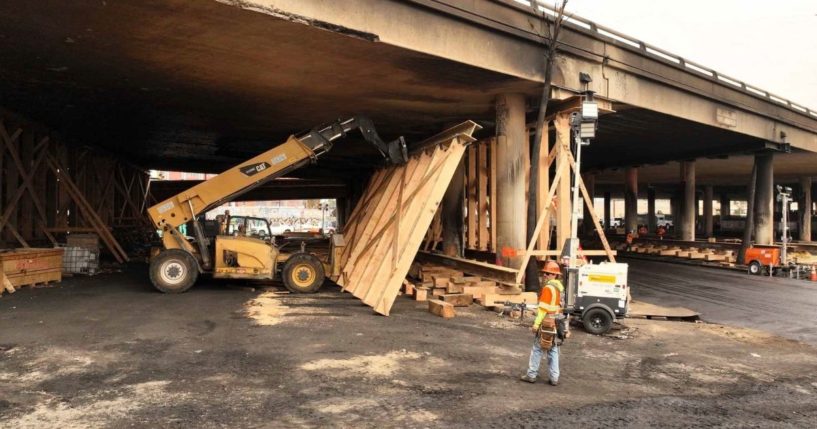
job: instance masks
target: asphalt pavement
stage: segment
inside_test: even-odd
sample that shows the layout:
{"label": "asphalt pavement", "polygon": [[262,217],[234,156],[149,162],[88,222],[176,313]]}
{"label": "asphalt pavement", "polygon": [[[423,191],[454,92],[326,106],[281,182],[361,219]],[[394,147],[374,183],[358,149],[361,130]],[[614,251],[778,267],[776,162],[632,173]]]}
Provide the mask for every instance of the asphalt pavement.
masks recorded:
{"label": "asphalt pavement", "polygon": [[755,276],[739,271],[639,259],[620,258],[620,262],[629,263],[629,281],[633,298],[656,305],[685,307],[700,312],[703,321],[756,329],[816,345],[817,339],[817,282],[776,277]]}

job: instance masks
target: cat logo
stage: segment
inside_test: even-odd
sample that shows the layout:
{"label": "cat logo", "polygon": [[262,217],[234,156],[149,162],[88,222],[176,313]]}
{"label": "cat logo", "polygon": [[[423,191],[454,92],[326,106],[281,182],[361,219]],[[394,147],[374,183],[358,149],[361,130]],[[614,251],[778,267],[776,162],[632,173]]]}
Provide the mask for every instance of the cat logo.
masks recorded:
{"label": "cat logo", "polygon": [[259,163],[253,164],[246,166],[240,167],[240,171],[247,176],[252,176],[265,170],[271,166],[265,162],[261,162]]}

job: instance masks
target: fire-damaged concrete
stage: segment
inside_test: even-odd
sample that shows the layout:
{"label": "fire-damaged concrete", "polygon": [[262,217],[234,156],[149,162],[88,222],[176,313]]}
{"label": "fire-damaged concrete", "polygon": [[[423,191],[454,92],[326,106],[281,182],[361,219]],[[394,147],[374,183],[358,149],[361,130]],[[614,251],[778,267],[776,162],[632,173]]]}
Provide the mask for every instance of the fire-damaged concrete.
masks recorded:
{"label": "fire-damaged concrete", "polygon": [[[410,142],[441,130],[445,124],[472,118],[486,126],[486,136],[493,131],[495,98],[503,94],[524,93],[535,106],[542,66],[542,45],[535,16],[514,1],[475,2],[451,0],[441,2],[356,0],[352,2],[272,1],[188,1],[172,0],[99,2],[88,0],[54,3],[13,0],[0,3],[0,49],[5,57],[0,67],[0,95],[5,106],[73,140],[102,147],[146,167],[217,172],[283,141],[285,136],[349,114],[370,114],[386,139],[405,134]],[[602,118],[595,150],[586,151],[585,166],[598,169],[745,153],[784,142],[806,149],[817,148],[817,116],[701,73],[576,26],[568,26],[554,84],[561,99],[580,91],[579,71],[592,75],[591,89],[611,101],[615,112]],[[365,145],[349,142],[338,146],[321,164],[300,174],[315,177],[318,168],[346,177],[376,161],[375,153]]]}
{"label": "fire-damaged concrete", "polygon": [[244,290],[206,281],[183,295],[163,295],[152,290],[141,265],[122,273],[105,274],[89,279],[72,278],[53,288],[23,289],[0,300],[0,426],[13,428],[81,427],[483,427],[578,425],[599,427],[611,425],[681,427],[714,425],[812,427],[817,423],[813,400],[817,387],[813,374],[817,367],[817,354],[812,347],[759,332],[717,325],[628,319],[626,328],[606,337],[590,336],[578,328],[563,349],[561,384],[555,388],[541,381],[532,385],[517,380],[527,361],[532,336],[526,328],[480,308],[458,309],[457,319],[445,320],[427,313],[425,304],[399,297],[390,317],[375,316],[356,300],[329,287],[317,295],[299,296]]}

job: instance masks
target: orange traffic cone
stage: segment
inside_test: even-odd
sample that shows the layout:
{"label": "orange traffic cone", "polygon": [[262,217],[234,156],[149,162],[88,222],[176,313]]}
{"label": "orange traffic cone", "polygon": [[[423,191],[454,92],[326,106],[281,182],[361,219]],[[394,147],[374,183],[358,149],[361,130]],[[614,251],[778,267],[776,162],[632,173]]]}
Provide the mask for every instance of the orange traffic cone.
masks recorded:
{"label": "orange traffic cone", "polygon": [[813,264],[812,267],[810,275],[810,281],[815,282],[817,282],[817,270]]}

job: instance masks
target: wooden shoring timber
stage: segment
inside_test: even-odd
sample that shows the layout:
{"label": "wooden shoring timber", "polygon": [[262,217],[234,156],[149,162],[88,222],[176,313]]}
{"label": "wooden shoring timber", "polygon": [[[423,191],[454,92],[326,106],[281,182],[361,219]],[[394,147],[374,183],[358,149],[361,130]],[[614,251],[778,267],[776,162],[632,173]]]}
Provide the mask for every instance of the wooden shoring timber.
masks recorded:
{"label": "wooden shoring timber", "polygon": [[[11,137],[7,132],[4,125],[0,123],[0,137],[4,142],[5,149],[3,152],[7,151],[14,165],[14,169],[20,180],[14,180],[15,185],[20,183],[12,193],[7,194],[8,199],[0,221],[0,231],[5,227],[23,247],[30,247],[23,235],[30,238],[34,237],[33,225],[36,224],[53,245],[57,243],[53,236],[44,228],[47,223],[47,215],[34,185],[35,174],[47,154],[49,138],[44,136],[35,146],[31,140],[29,146],[30,158],[24,162],[14,144],[22,133],[22,129],[18,129]],[[18,204],[25,194],[27,189],[28,193],[21,217],[26,218],[31,227],[23,229],[22,234],[17,230],[12,221],[17,213]],[[38,217],[34,218],[32,207],[36,208]]]}
{"label": "wooden shoring timber", "polygon": [[607,239],[594,208],[593,199],[589,194],[584,183],[584,181],[579,172],[577,171],[575,161],[572,154],[569,153],[569,163],[573,172],[577,175],[580,189],[585,203],[603,247],[609,260],[614,263],[616,262],[615,255],[610,246]]}
{"label": "wooden shoring timber", "polygon": [[488,162],[487,158],[489,142],[484,141],[477,145],[478,158],[477,163],[478,178],[477,182],[478,188],[477,192],[478,196],[477,206],[478,210],[478,227],[477,236],[478,248],[481,250],[487,250],[489,245],[488,222],[487,214],[488,212]]}
{"label": "wooden shoring timber", "polygon": [[417,145],[421,149],[413,152],[407,164],[386,167],[376,172],[344,230],[347,245],[340,259],[341,274],[337,283],[382,315],[388,315],[405,277],[437,211],[443,196],[468,145],[474,140],[470,135],[480,126],[469,121],[450,129]]}
{"label": "wooden shoring timber", "polygon": [[467,178],[466,186],[467,192],[467,226],[466,247],[474,249],[478,248],[477,237],[480,222],[478,210],[478,194],[477,149],[477,144],[469,146],[467,150],[467,170],[466,174]]}
{"label": "wooden shoring timber", "polygon": [[106,224],[101,220],[90,204],[84,197],[82,193],[76,186],[66,171],[52,155],[46,155],[46,161],[54,174],[59,178],[60,186],[77,206],[84,219],[92,226],[111,252],[118,262],[122,263],[129,260],[128,256],[108,229]]}

